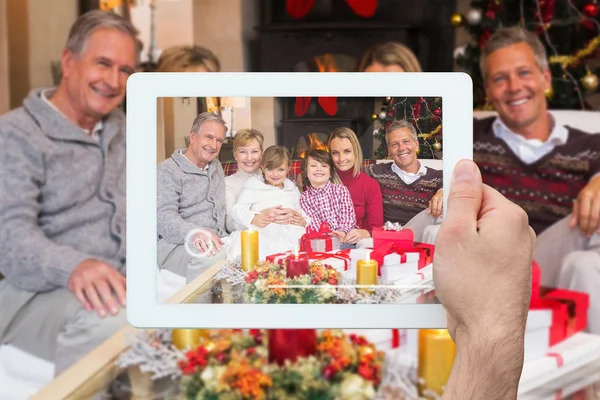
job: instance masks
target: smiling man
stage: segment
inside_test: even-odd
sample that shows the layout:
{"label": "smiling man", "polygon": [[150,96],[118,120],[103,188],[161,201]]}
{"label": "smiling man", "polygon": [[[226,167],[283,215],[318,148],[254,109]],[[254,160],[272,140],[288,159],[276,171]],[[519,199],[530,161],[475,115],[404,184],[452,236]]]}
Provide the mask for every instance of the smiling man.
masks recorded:
{"label": "smiling man", "polygon": [[71,28],[61,59],[62,78],[58,87],[31,91],[21,107],[0,117],[0,255],[0,271],[6,279],[0,281],[0,342],[10,344],[29,353],[54,362],[56,376],[126,324],[125,305],[126,233],[125,228],[125,115],[117,108],[124,98],[127,80],[136,65],[136,29],[126,20],[113,13],[93,11],[82,15]]}
{"label": "smiling man", "polygon": [[[195,118],[189,136],[189,146],[185,149],[177,149],[170,158],[159,164],[157,172],[157,227],[159,236],[158,247],[158,266],[186,278],[188,282],[216,262],[226,256],[221,237],[226,236],[225,177],[221,164],[217,157],[224,141],[226,129],[224,120],[215,113],[203,112]],[[186,240],[193,243],[205,256],[196,260],[191,266],[192,256],[185,247]],[[191,235],[194,230],[197,234]]]}
{"label": "smiling man", "polygon": [[582,291],[590,294],[589,331],[600,334],[600,209],[600,135],[587,133],[561,124],[547,109],[545,91],[551,88],[551,76],[544,47],[536,35],[520,28],[500,28],[484,46],[480,62],[487,96],[499,116],[474,121],[474,159],[480,168],[484,182],[496,189],[527,212],[530,224],[538,235],[534,257],[540,265],[543,285]]}
{"label": "smiling man", "polygon": [[[442,213],[443,195],[443,171],[429,168],[421,164],[416,156],[419,145],[417,134],[413,125],[405,120],[399,120],[391,123],[386,132],[386,139],[388,151],[394,161],[390,163],[373,164],[369,166],[368,174],[377,180],[381,187],[383,202],[384,221],[397,222],[414,230],[416,237],[420,239],[422,233],[427,226],[433,224]],[[408,224],[417,214],[421,215]]]}

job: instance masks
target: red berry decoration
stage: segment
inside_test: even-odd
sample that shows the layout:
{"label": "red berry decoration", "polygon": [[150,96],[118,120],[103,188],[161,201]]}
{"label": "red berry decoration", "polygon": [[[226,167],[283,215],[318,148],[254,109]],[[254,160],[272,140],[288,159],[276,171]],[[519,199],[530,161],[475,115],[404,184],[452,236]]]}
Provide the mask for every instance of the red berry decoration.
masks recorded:
{"label": "red berry decoration", "polygon": [[441,112],[441,109],[440,108],[436,108],[434,111],[434,115],[436,116],[440,116]]}
{"label": "red berry decoration", "polygon": [[337,372],[335,368],[331,365],[329,365],[325,367],[324,368],[322,372],[323,376],[326,380],[329,380],[333,378],[333,377]]}
{"label": "red berry decoration", "polygon": [[221,352],[216,355],[215,358],[219,363],[224,363],[227,359],[227,355],[225,353]]}
{"label": "red berry decoration", "polygon": [[590,17],[595,17],[598,15],[599,9],[597,4],[591,3],[589,3],[585,5],[583,9],[585,14]]}

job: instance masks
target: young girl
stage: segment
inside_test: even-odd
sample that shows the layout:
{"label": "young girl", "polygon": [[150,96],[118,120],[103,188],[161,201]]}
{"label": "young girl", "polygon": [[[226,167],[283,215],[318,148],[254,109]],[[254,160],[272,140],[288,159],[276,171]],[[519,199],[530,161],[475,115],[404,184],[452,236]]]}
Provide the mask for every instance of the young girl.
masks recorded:
{"label": "young girl", "polygon": [[[301,171],[304,190],[300,197],[300,207],[311,219],[309,226],[313,229],[318,230],[323,222],[327,223],[334,234],[342,239],[356,226],[356,221],[353,203],[348,189],[341,183],[335,169],[331,156],[327,151],[314,149],[310,151],[303,161]],[[355,244],[342,244],[342,248],[353,248]]]}
{"label": "young girl", "polygon": [[[294,183],[287,178],[290,161],[290,154],[286,147],[279,146],[271,146],[264,151],[261,162],[262,175],[250,178],[246,182],[237,201],[233,206],[231,212],[231,218],[245,228],[251,227],[259,232],[259,259],[263,260],[269,255],[291,250],[298,246],[300,237],[306,232],[306,225],[311,221],[302,211],[299,204],[300,192]],[[227,258],[232,260],[241,255],[241,247],[240,230],[230,234],[228,247]],[[293,218],[279,222],[276,216],[281,210],[293,210]]]}

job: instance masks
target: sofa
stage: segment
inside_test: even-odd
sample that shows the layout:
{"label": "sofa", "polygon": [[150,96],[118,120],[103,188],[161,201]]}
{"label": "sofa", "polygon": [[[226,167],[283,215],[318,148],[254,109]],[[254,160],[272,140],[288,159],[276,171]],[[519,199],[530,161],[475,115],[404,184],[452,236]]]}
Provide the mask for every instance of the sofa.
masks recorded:
{"label": "sofa", "polygon": [[[0,400],[23,400],[28,398],[50,381],[53,377],[54,365],[50,362],[35,357],[9,345],[0,345]],[[600,112],[587,111],[561,110],[553,112],[559,123],[593,133],[600,131]],[[165,298],[174,291],[179,283],[175,281],[164,280],[161,284],[162,298]],[[294,161],[290,169],[289,179],[295,180],[300,170],[300,161]],[[222,163],[226,174],[230,175],[237,170],[237,164],[232,161]],[[440,169],[442,164],[441,160],[421,160],[424,164],[433,168]],[[474,112],[474,118],[483,118],[494,115],[494,112]],[[390,160],[374,160],[370,159],[364,161],[364,167],[377,162],[390,162]]]}

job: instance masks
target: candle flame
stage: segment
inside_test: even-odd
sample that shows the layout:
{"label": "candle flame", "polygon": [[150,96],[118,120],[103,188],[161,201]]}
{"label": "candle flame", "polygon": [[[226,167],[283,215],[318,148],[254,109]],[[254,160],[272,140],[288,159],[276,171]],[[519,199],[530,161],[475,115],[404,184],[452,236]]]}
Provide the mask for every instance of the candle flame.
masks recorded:
{"label": "candle flame", "polygon": [[370,260],[370,252],[366,252],[365,260],[368,261]]}
{"label": "candle flame", "polygon": [[295,258],[298,258],[299,254],[299,247],[297,246],[294,247],[294,252]]}

